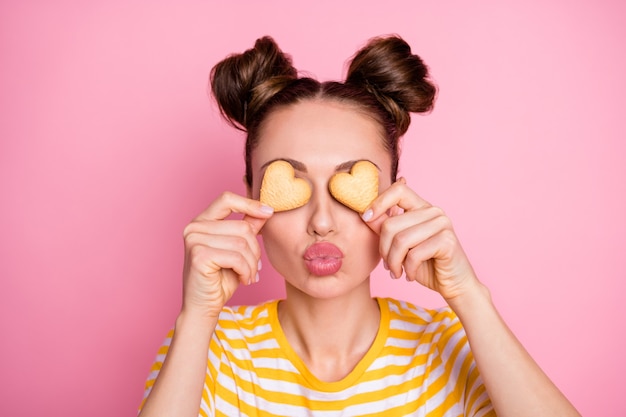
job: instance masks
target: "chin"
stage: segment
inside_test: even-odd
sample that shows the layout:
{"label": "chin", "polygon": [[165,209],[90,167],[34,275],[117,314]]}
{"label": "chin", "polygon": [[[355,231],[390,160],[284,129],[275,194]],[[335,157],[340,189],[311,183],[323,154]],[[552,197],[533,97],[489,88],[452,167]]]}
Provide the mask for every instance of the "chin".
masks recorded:
{"label": "chin", "polygon": [[358,282],[349,280],[347,275],[340,272],[337,274],[322,276],[317,276],[309,274],[297,282],[291,282],[286,279],[286,285],[288,289],[287,293],[290,292],[289,287],[298,292],[306,295],[312,298],[327,300],[343,296],[350,293],[363,286],[367,286],[369,294],[369,276],[363,279]]}

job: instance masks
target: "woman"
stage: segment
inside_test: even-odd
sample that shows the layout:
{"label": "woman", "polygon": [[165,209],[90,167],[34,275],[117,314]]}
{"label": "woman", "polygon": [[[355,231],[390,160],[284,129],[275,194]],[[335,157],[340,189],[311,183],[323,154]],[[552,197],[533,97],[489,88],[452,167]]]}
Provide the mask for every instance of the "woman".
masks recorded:
{"label": "woman", "polygon": [[[246,197],[225,192],[185,229],[184,297],[182,309],[149,377],[141,415],[195,416],[200,415],[322,416],[361,415],[575,416],[579,414],[530,357],[503,322],[490,299],[489,291],[477,278],[444,212],[420,198],[402,178],[397,179],[399,139],[408,129],[411,113],[431,110],[436,92],[425,65],[403,40],[394,36],[373,39],[353,57],[345,82],[320,82],[298,75],[290,60],[268,36],[257,41],[254,48],[221,61],[211,72],[212,91],[225,118],[236,127],[246,131]],[[309,201],[296,209],[278,212],[259,201],[261,183],[267,166],[277,160],[288,161],[311,191]],[[438,310],[426,310],[401,301],[370,297],[369,276],[381,259],[392,278],[404,277],[439,292],[449,306]],[[356,162],[364,160],[373,163],[379,172],[379,194],[361,214],[336,201],[327,184],[337,173],[349,172]],[[285,280],[286,299],[248,307],[232,308],[224,307],[238,286],[258,283],[261,251],[256,235],[261,234],[268,258]],[[231,213],[242,213],[242,219],[231,219]]]}

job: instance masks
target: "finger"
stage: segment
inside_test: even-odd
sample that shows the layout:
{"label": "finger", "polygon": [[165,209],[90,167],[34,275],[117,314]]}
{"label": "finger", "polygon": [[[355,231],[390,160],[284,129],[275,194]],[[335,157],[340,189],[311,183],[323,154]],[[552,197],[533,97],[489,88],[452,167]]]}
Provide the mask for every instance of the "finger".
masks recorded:
{"label": "finger", "polygon": [[427,241],[424,245],[413,249],[408,253],[405,269],[405,276],[407,282],[415,281],[433,290],[437,291],[440,289],[436,279],[435,262],[432,256],[433,254],[432,250],[436,244],[431,245],[431,241]]}
{"label": "finger", "polygon": [[219,248],[200,245],[196,245],[190,249],[193,268],[203,276],[207,277],[216,273],[228,273],[228,270],[232,270],[236,275],[239,282],[246,285],[252,283],[256,273],[256,262],[250,263],[243,253],[226,249]]}
{"label": "finger", "polygon": [[388,218],[401,215],[404,211],[403,209],[397,206],[394,206],[388,210],[384,213],[375,219],[368,221],[364,218],[366,220],[366,224],[376,233],[380,236],[381,232],[382,225]]}
{"label": "finger", "polygon": [[219,220],[217,221],[195,221],[186,227],[184,237],[187,245],[196,244],[204,244],[211,247],[211,241],[219,235],[224,236],[228,236],[239,237],[245,239],[249,247],[258,258],[261,254],[259,243],[256,238],[256,233],[253,227],[247,222],[239,220]]}
{"label": "finger", "polygon": [[194,229],[186,234],[185,239],[185,243],[186,247],[190,248],[194,246],[203,246],[232,251],[241,253],[245,257],[256,281],[258,271],[260,264],[261,251],[259,242],[254,233],[251,225],[246,222],[239,220],[221,220],[217,221],[194,222],[190,228],[195,225]]}
{"label": "finger", "polygon": [[382,232],[382,226],[389,217],[388,213],[379,214],[374,219],[374,213],[372,209],[368,209],[362,216],[362,218],[370,229],[380,236]]}
{"label": "finger", "polygon": [[256,217],[247,214],[243,216],[243,220],[251,226],[253,234],[256,235],[260,232],[262,228],[265,224],[269,217],[262,218]]}
{"label": "finger", "polygon": [[417,281],[431,288],[435,289],[435,284],[433,280],[434,274],[432,270],[433,266],[433,260],[440,255],[441,246],[439,240],[439,236],[433,236],[410,250],[407,255],[404,264],[404,268],[407,281]]}
{"label": "finger", "polygon": [[[409,252],[443,231],[450,228],[450,223],[447,217],[439,215],[435,215],[430,218],[415,224],[405,227],[405,224],[396,225],[393,227],[399,227],[399,231],[395,233],[384,233],[381,237],[381,252],[385,252],[385,258],[390,271],[394,275],[398,277],[402,274],[403,266],[406,273],[407,270],[406,259]],[[431,215],[436,210],[428,210]],[[406,219],[401,219],[402,223],[406,223]],[[403,217],[415,217],[407,215]],[[389,245],[388,248],[383,245]]]}
{"label": "finger", "polygon": [[[393,259],[389,258],[392,246],[398,247],[400,245],[406,245],[405,253],[411,246],[428,237],[423,234],[436,233],[436,230],[431,230],[430,228],[420,229],[419,226],[436,218],[441,216],[443,213],[441,209],[434,207],[428,207],[417,211],[405,212],[397,216],[387,218],[381,226],[379,245],[379,251],[384,260],[389,263],[393,263]],[[396,268],[393,272],[397,272]]]}
{"label": "finger", "polygon": [[410,211],[430,206],[429,202],[423,199],[407,186],[405,179],[401,178],[383,192],[375,199],[367,210],[363,213],[362,218],[376,233],[380,234],[380,226],[390,214],[394,214],[400,211]]}
{"label": "finger", "polygon": [[464,274],[464,271],[471,270],[471,265],[468,269],[468,264],[464,262],[458,263],[454,266],[449,261],[453,256],[451,250],[451,246],[446,243],[455,238],[450,230],[445,230],[428,239],[418,246],[410,250],[405,261],[405,270],[407,281],[416,281],[434,290],[439,292],[445,297],[450,295],[449,291],[454,282],[447,283],[446,277],[460,276]]}
{"label": "finger", "polygon": [[240,213],[254,218],[267,219],[273,214],[273,209],[257,200],[250,199],[231,192],[224,192],[195,219],[198,220],[220,220],[225,219],[233,213]]}
{"label": "finger", "polygon": [[192,247],[197,246],[201,246],[241,253],[250,267],[255,274],[260,257],[260,248],[255,238],[251,241],[242,236],[222,235],[191,234],[188,239],[188,244]]}

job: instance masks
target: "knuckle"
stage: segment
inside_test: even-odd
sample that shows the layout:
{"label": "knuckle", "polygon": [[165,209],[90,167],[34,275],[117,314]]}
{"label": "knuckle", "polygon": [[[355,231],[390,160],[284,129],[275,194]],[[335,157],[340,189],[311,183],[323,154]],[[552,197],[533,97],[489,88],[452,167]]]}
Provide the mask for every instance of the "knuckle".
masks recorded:
{"label": "knuckle", "polygon": [[441,208],[437,206],[431,206],[430,205],[429,210],[432,211],[435,216],[440,217],[444,217],[446,216],[445,211]]}
{"label": "knuckle", "polygon": [[391,222],[387,218],[381,225],[381,234],[388,234],[392,232]]}
{"label": "knuckle", "polygon": [[256,235],[256,234],[252,225],[246,221],[242,221],[239,223],[241,228],[241,232],[242,236],[244,234]]}
{"label": "knuckle", "polygon": [[405,182],[398,179],[392,185],[392,187],[397,188],[406,188],[407,186]]}
{"label": "knuckle", "polygon": [[405,247],[410,237],[408,232],[404,230],[395,234],[392,240],[392,245],[395,247]]}
{"label": "knuckle", "polygon": [[235,221],[231,223],[231,227],[230,232],[234,236],[240,238],[245,239],[246,236],[254,236],[256,235],[251,224],[245,221],[241,220],[239,221]]}
{"label": "knuckle", "polygon": [[452,223],[450,218],[444,215],[443,215],[438,218],[438,220],[442,229],[445,230],[451,231],[452,229]]}
{"label": "knuckle", "polygon": [[189,237],[189,236],[197,231],[197,221],[192,221],[184,227],[183,232],[183,237],[186,241]]}
{"label": "knuckle", "polygon": [[188,250],[189,256],[193,259],[199,259],[205,257],[206,253],[205,249],[203,246],[199,245],[192,245]]}
{"label": "knuckle", "polygon": [[221,201],[222,200],[228,204],[228,203],[232,203],[235,199],[236,198],[236,194],[230,191],[223,191],[220,197]]}
{"label": "knuckle", "polygon": [[237,266],[235,268],[239,274],[245,277],[249,277],[251,275],[252,269],[247,261],[245,256],[241,253],[235,253],[232,260],[233,264]]}
{"label": "knuckle", "polygon": [[441,233],[442,239],[443,239],[445,244],[450,245],[456,244],[457,240],[455,233],[451,230],[450,229],[446,229]]}
{"label": "knuckle", "polygon": [[420,264],[424,261],[422,253],[414,248],[412,248],[408,253],[406,258],[407,260],[407,264],[411,265],[411,269],[414,269]]}
{"label": "knuckle", "polygon": [[248,245],[247,240],[244,238],[240,236],[236,236],[233,240],[233,245],[237,252],[241,252],[247,249]]}

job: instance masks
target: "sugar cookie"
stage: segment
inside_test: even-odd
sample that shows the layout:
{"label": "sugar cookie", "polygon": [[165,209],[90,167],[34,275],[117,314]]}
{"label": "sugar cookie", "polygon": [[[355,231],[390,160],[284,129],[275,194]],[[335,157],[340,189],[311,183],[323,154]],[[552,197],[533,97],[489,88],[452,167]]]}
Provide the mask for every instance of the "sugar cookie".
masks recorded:
{"label": "sugar cookie", "polygon": [[378,195],[379,182],[378,169],[373,163],[365,160],[361,160],[354,164],[351,169],[350,173],[345,172],[337,173],[330,179],[329,186],[330,192],[337,201],[362,214],[370,204]]}
{"label": "sugar cookie", "polygon": [[276,212],[294,209],[302,206],[307,203],[311,195],[311,189],[308,183],[304,180],[300,178],[295,178],[293,165],[283,160],[278,160],[273,162],[266,168],[262,182],[260,193],[260,201],[265,204],[273,208]]}

